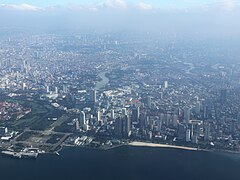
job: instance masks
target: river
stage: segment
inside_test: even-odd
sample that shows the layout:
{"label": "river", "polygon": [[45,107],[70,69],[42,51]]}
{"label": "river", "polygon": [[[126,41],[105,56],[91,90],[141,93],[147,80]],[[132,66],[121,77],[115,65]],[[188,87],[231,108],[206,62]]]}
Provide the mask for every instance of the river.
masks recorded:
{"label": "river", "polygon": [[109,82],[109,78],[105,76],[107,75],[106,74],[109,72],[107,71],[102,71],[104,72],[100,72],[98,75],[101,79],[101,81],[98,81],[95,86],[95,90],[100,90],[100,89],[105,87]]}

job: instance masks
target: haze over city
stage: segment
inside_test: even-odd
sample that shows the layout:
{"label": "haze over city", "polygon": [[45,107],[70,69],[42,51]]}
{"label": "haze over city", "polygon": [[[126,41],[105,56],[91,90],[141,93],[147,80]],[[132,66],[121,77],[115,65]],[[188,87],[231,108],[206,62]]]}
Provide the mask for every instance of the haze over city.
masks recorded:
{"label": "haze over city", "polygon": [[84,31],[99,31],[103,32],[118,31],[158,33],[170,33],[209,37],[239,37],[239,25],[238,20],[240,17],[240,3],[236,0],[209,0],[201,1],[195,0],[187,1],[181,0],[161,1],[151,0],[147,1],[127,0],[85,1],[53,1],[49,2],[41,1],[6,1],[2,0],[0,6],[1,27],[11,26],[35,29],[51,30],[58,29],[76,29]]}

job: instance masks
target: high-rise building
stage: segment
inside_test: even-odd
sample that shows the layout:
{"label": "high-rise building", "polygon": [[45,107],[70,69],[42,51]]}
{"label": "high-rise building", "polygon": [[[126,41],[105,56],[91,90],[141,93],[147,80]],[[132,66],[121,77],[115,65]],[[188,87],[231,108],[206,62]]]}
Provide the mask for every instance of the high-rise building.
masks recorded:
{"label": "high-rise building", "polygon": [[55,94],[58,94],[58,87],[55,87]]}
{"label": "high-rise building", "polygon": [[122,124],[123,119],[119,117],[115,119],[115,128],[114,126],[115,131],[115,135],[118,137],[123,137],[123,130],[122,132],[123,126],[123,122]]}
{"label": "high-rise building", "polygon": [[168,81],[164,81],[163,86],[164,89],[167,89],[168,87]]}
{"label": "high-rise building", "polygon": [[197,115],[200,115],[201,107],[201,102],[199,101],[198,100],[195,107],[195,111]]}
{"label": "high-rise building", "polygon": [[99,109],[97,112],[97,121],[101,121],[101,111]]}
{"label": "high-rise building", "polygon": [[191,109],[187,107],[185,107],[184,110],[184,123],[188,124],[190,120],[190,117]]}
{"label": "high-rise building", "polygon": [[126,138],[130,136],[131,134],[131,118],[129,116],[125,116],[124,121],[124,135]]}
{"label": "high-rise building", "polygon": [[186,131],[186,142],[191,142],[191,131],[192,130],[188,129]]}
{"label": "high-rise building", "polygon": [[80,130],[80,124],[78,120],[77,119],[75,126],[76,124],[76,129],[77,131]]}
{"label": "high-rise building", "polygon": [[186,128],[185,124],[183,124],[179,123],[178,126],[178,133],[177,131],[178,135],[178,139],[179,138],[183,140],[185,139],[186,135]]}
{"label": "high-rise building", "polygon": [[204,133],[204,139],[205,141],[209,141],[210,137],[210,124],[208,123],[205,124]]}
{"label": "high-rise building", "polygon": [[111,115],[110,113],[111,116],[111,119],[115,119],[115,112],[113,108],[111,111]]}
{"label": "high-rise building", "polygon": [[122,115],[123,117],[127,115],[127,109],[126,108],[122,108]]}
{"label": "high-rise building", "polygon": [[80,127],[82,127],[83,128],[86,124],[85,112],[83,111],[80,112],[79,121]]}
{"label": "high-rise building", "polygon": [[6,134],[7,132],[8,134],[8,128],[6,127],[0,127],[0,136],[2,136]]}
{"label": "high-rise building", "polygon": [[159,119],[157,121],[157,131],[160,132],[161,132],[162,125],[162,121],[163,120]]}
{"label": "high-rise building", "polygon": [[139,118],[140,126],[143,130],[144,129],[147,127],[147,122],[148,120],[147,113],[145,112],[141,114]]}
{"label": "high-rise building", "polygon": [[198,144],[198,137],[194,135],[192,138],[191,142],[194,144]]}
{"label": "high-rise building", "polygon": [[50,88],[48,84],[46,87],[46,91],[48,95],[50,92]]}
{"label": "high-rise building", "polygon": [[115,135],[118,137],[124,138],[128,138],[131,134],[131,119],[127,116],[123,117],[118,117],[115,121]]}
{"label": "high-rise building", "polygon": [[178,116],[174,114],[172,118],[173,120],[173,127],[177,128],[178,124]]}
{"label": "high-rise building", "polygon": [[67,84],[63,84],[63,93],[66,93],[64,94],[68,93],[68,88]]}
{"label": "high-rise building", "polygon": [[149,96],[147,96],[147,107],[150,108],[151,108],[151,105],[152,101],[151,103],[152,98]]}
{"label": "high-rise building", "polygon": [[140,111],[140,107],[136,107],[138,108],[133,108],[132,111],[132,121],[134,122],[138,122],[139,121]]}
{"label": "high-rise building", "polygon": [[92,89],[90,92],[90,102],[96,103],[96,90]]}

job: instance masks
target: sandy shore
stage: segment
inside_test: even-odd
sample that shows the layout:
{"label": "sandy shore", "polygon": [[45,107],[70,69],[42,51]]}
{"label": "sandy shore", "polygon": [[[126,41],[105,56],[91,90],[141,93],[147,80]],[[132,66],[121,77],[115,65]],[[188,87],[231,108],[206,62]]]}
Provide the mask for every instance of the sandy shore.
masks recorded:
{"label": "sandy shore", "polygon": [[129,143],[130,146],[134,146],[145,147],[152,147],[167,148],[171,148],[180,149],[187,150],[196,151],[199,149],[195,148],[180,146],[171,145],[163,144],[156,144],[152,143],[140,142],[135,142],[137,141]]}

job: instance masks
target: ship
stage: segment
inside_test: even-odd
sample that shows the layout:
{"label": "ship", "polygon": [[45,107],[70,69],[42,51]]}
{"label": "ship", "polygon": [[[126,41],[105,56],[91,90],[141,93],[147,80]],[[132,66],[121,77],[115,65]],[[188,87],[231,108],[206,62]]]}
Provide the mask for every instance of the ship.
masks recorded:
{"label": "ship", "polygon": [[8,150],[6,151],[2,151],[2,154],[10,157],[20,159],[21,158],[21,154],[17,152],[13,152],[13,151]]}
{"label": "ship", "polygon": [[20,153],[22,158],[32,158],[30,159],[34,158],[33,159],[38,157],[39,151],[37,148],[27,148],[23,149]]}
{"label": "ship", "polygon": [[38,153],[34,152],[20,152],[21,158],[23,158],[36,159],[38,157]]}
{"label": "ship", "polygon": [[30,148],[26,148],[21,151],[19,152],[12,151],[14,150],[9,149],[5,151],[2,151],[2,154],[10,157],[19,159],[22,158],[36,159],[37,158],[39,153],[38,149]]}

